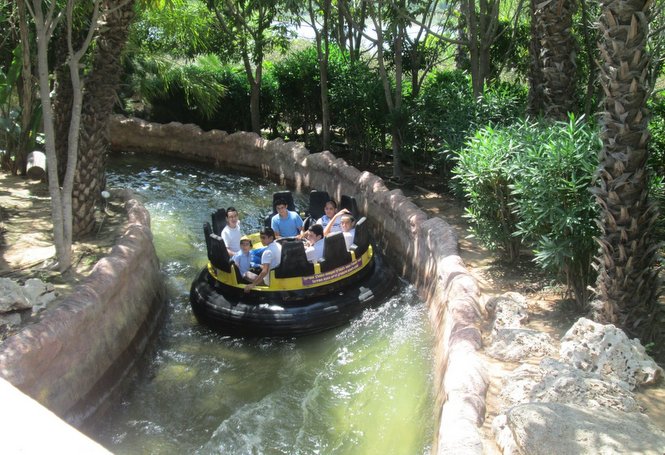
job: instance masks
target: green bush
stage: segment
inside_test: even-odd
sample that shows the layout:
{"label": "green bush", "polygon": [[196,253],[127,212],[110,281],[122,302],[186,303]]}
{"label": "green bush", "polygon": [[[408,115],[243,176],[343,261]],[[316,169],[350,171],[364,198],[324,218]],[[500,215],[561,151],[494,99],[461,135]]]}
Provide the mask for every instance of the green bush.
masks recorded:
{"label": "green bush", "polygon": [[596,223],[599,215],[598,208],[589,190],[594,183],[594,177],[597,167],[597,158],[601,145],[597,131],[588,125],[583,118],[576,119],[572,115],[568,122],[558,122],[552,125],[544,124],[533,124],[532,128],[522,129],[529,134],[520,139],[521,147],[512,164],[515,180],[512,193],[516,201],[515,212],[519,220],[514,234],[533,247],[536,261],[542,269],[552,272],[563,279],[579,304],[584,306],[589,296],[588,287],[595,278],[591,264],[598,248],[594,238],[600,233]]}
{"label": "green bush", "polygon": [[588,296],[587,286],[595,279],[591,265],[597,248],[593,237],[599,234],[596,222],[598,209],[588,188],[593,184],[597,163],[597,154],[601,145],[597,131],[580,119],[571,118],[569,122],[539,123],[521,120],[504,127],[487,127],[478,131],[460,153],[454,172],[467,199],[467,215],[471,220],[474,233],[486,247],[501,250],[508,260],[516,260],[521,243],[534,250],[536,263],[543,269],[554,273],[563,279],[579,304],[585,304]]}
{"label": "green bush", "polygon": [[456,166],[453,171],[455,178],[461,182],[461,187],[467,200],[466,215],[471,221],[471,231],[488,249],[500,251],[511,262],[518,258],[521,242],[515,235],[518,220],[512,209],[515,203],[511,188],[514,180],[512,163],[521,145],[515,138],[521,135],[514,127],[496,128],[489,126],[476,132],[459,153]]}
{"label": "green bush", "polygon": [[417,98],[408,100],[407,105],[409,120],[406,136],[405,147],[410,153],[412,164],[420,163],[422,167],[436,171],[444,180],[448,181],[459,150],[465,146],[465,141],[479,128],[491,123],[495,125],[510,124],[525,111],[527,90],[519,84],[496,83],[487,87],[482,97],[477,100],[473,98],[470,80],[466,73],[457,70],[431,73]]}
{"label": "green bush", "polygon": [[651,169],[658,175],[665,175],[665,99],[659,95],[655,95],[649,100],[648,105],[652,115],[649,124],[649,130],[651,135],[651,139],[649,143],[649,164]]}
{"label": "green bush", "polygon": [[384,140],[388,122],[386,101],[380,77],[367,63],[351,61],[340,52],[335,50],[331,55],[329,64],[330,76],[329,94],[331,114],[331,123],[344,137],[350,148],[354,160],[368,164],[372,153],[376,151],[382,151],[384,147]]}
{"label": "green bush", "polygon": [[292,53],[286,58],[276,63],[273,70],[277,86],[277,98],[275,106],[275,112],[278,116],[281,124],[288,127],[286,132],[290,138],[295,136],[298,129],[302,128],[305,133],[313,131],[321,116],[321,105],[320,80],[317,51],[313,45],[300,51]]}

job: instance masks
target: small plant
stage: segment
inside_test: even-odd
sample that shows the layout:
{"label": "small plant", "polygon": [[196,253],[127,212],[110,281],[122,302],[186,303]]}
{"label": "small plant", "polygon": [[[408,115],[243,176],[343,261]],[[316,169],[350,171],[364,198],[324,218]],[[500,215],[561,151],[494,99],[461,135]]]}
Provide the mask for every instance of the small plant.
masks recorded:
{"label": "small plant", "polygon": [[477,132],[467,143],[467,146],[460,151],[454,171],[455,179],[459,180],[468,204],[466,208],[467,216],[472,222],[471,231],[489,249],[502,251],[504,256],[512,263],[518,258],[521,242],[514,234],[518,220],[512,209],[515,203],[511,188],[515,178],[511,173],[514,168],[511,164],[518,152],[519,144],[514,141],[515,133],[511,127],[498,129],[489,126]]}

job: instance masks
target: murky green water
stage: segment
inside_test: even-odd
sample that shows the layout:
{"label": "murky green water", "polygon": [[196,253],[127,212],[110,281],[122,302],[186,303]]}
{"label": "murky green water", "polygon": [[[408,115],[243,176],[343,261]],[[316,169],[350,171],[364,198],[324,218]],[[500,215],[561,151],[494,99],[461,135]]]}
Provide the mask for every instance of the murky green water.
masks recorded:
{"label": "murky green water", "polygon": [[[216,208],[234,205],[240,210],[243,231],[257,231],[275,190],[283,189],[268,181],[215,171],[179,161],[123,155],[110,160],[109,187],[126,186],[143,195],[152,219],[152,229],[168,288],[168,313],[155,353],[146,370],[138,376],[130,394],[117,403],[105,419],[97,423],[92,436],[115,454],[420,454],[427,453],[432,436],[431,339],[424,306],[411,287],[403,285],[397,295],[378,308],[366,312],[346,326],[307,338],[247,340],[222,336],[198,324],[188,305],[189,285],[206,260],[201,226]],[[296,205],[304,207],[304,197],[296,196]]]}

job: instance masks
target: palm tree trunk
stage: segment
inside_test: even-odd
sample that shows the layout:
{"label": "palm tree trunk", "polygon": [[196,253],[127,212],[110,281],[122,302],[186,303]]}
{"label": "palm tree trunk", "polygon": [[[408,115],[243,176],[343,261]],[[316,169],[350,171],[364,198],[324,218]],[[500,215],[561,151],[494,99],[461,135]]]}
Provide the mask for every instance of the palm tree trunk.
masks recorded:
{"label": "palm tree trunk", "polygon": [[542,71],[544,111],[545,116],[557,120],[566,120],[569,112],[575,112],[575,89],[576,75],[575,52],[575,41],[572,34],[572,20],[576,7],[574,0],[557,0],[543,3],[535,9],[535,17],[538,30],[538,36],[541,40],[540,56],[541,60],[540,66]]}
{"label": "palm tree trunk", "polygon": [[530,60],[528,76],[529,87],[528,100],[528,113],[533,116],[537,117],[541,115],[544,109],[543,90],[542,72],[540,55],[541,51],[540,37],[539,32],[541,28],[537,22],[539,17],[536,13],[538,0],[530,0],[530,9],[531,23],[530,27],[531,35],[529,49],[529,54]]}
{"label": "palm tree trunk", "polygon": [[650,202],[648,192],[647,145],[649,138],[648,124],[649,114],[645,104],[649,95],[648,76],[649,57],[646,52],[648,29],[648,0],[601,0],[602,11],[600,19],[600,52],[604,61],[601,70],[601,81],[605,94],[603,115],[601,120],[603,148],[600,157],[600,182],[594,192],[602,210],[600,222],[602,233],[600,240],[599,273],[597,291],[604,305],[601,316],[607,321],[619,323],[633,335],[643,335],[642,342],[650,341],[652,328],[658,321],[654,314],[658,292],[658,278],[656,266],[657,248],[653,241],[653,228],[658,212]]}
{"label": "palm tree trunk", "polygon": [[128,36],[130,25],[134,17],[134,1],[116,0],[108,0],[106,7],[112,11],[105,19],[105,27],[101,29],[97,44],[93,67],[85,82],[86,89],[81,118],[81,130],[79,156],[76,170],[72,197],[73,223],[73,233],[76,238],[93,231],[95,223],[95,206],[105,185],[105,173],[106,157],[109,149],[108,122],[116,100],[116,92],[120,82],[122,67],[120,57]]}

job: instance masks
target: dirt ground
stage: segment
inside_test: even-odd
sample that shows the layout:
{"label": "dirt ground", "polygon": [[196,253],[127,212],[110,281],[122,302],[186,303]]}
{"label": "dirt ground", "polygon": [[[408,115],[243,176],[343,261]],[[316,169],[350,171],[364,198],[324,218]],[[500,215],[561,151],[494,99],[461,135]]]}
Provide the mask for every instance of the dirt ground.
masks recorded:
{"label": "dirt ground", "polygon": [[[72,267],[67,273],[61,274],[55,270],[55,249],[53,241],[50,200],[47,183],[27,179],[0,172],[0,277],[13,279],[22,282],[29,278],[38,278],[45,282],[52,283],[59,295],[67,292],[88,274],[97,261],[106,254],[115,243],[126,218],[124,210],[120,203],[111,201],[104,207],[99,207],[96,214],[98,229],[73,246]],[[32,314],[28,311],[21,314],[24,324],[33,321],[40,315]],[[0,327],[0,341],[17,330]]]}
{"label": "dirt ground", "polygon": [[[52,241],[51,207],[47,184],[0,173],[0,276],[22,281],[33,276],[54,283],[59,293],[66,292],[90,272],[96,261],[108,251],[119,235],[124,221],[124,211],[119,203],[111,202],[98,210],[98,224],[102,227],[74,246],[72,270],[63,276],[53,270],[55,250]],[[401,190],[431,217],[442,217],[457,230],[461,256],[471,274],[476,278],[485,299],[511,291],[519,292],[530,301],[530,320],[529,327],[547,332],[558,340],[581,314],[562,295],[562,288],[549,280],[526,258],[514,265],[503,263],[469,236],[469,231],[461,204],[449,196],[412,185]],[[496,401],[502,378],[519,365],[487,359],[491,385],[487,400],[488,414],[483,430],[487,440],[491,440],[490,422],[497,412]],[[665,430],[665,385],[658,386],[641,391],[639,397],[646,413]]]}

